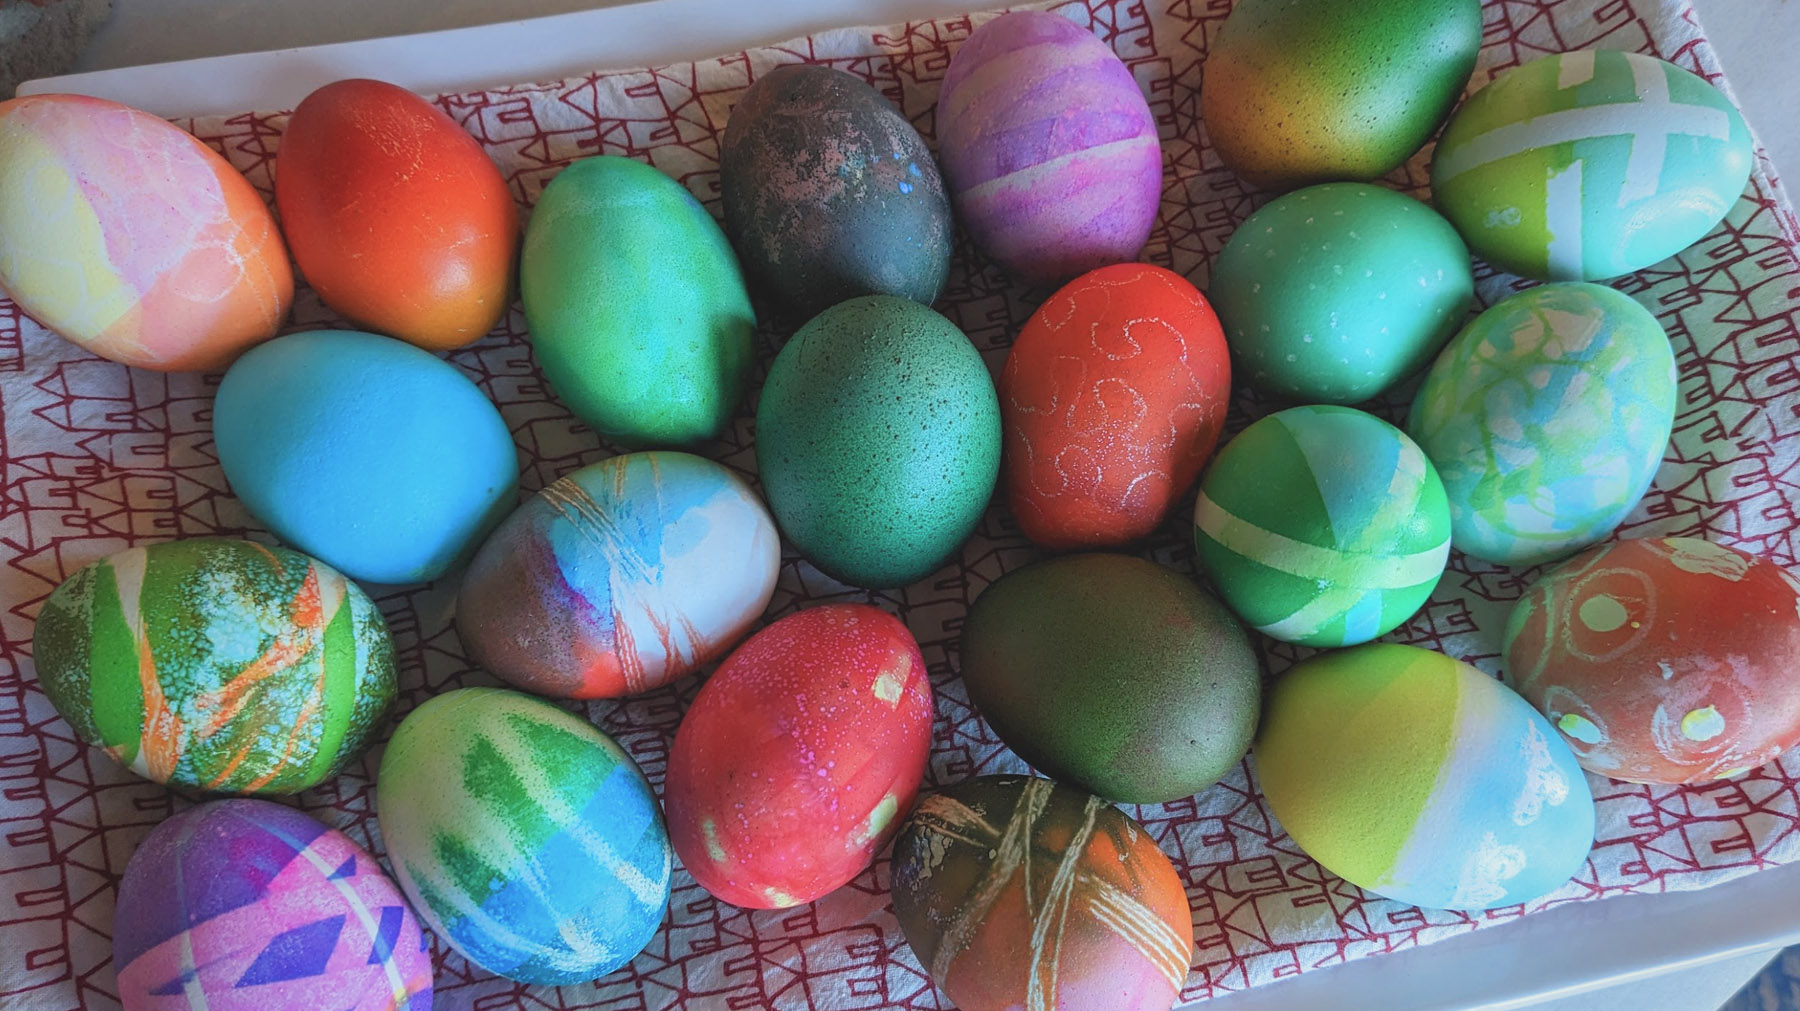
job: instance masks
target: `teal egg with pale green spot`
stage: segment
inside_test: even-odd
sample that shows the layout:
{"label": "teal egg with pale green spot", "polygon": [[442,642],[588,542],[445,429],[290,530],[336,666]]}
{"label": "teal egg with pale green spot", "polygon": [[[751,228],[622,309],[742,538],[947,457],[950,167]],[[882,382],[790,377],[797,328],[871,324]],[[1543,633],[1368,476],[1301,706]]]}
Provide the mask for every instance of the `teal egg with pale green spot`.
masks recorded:
{"label": "teal egg with pale green spot", "polygon": [[1470,256],[1456,230],[1430,207],[1405,195],[1363,183],[1334,183],[1301,189],[1274,200],[1251,215],[1234,233],[1216,260],[1208,292],[1233,354],[1235,374],[1262,391],[1300,402],[1351,404],[1366,401],[1423,368],[1456,331],[1475,304]]}
{"label": "teal egg with pale green spot", "polygon": [[1423,451],[1399,429],[1362,411],[1336,406],[1306,406],[1278,412],[1251,424],[1220,451],[1203,479],[1195,508],[1195,536],[1199,566],[1245,623],[1273,638],[1315,647],[1337,647],[1366,642],[1398,628],[1424,604],[1444,571],[1450,548],[1451,522],[1443,484]]}
{"label": "teal egg with pale green spot", "polygon": [[630,961],[651,941],[665,913],[670,890],[672,854],[660,809],[642,772],[619,745],[586,721],[540,699],[499,688],[463,688],[428,699],[402,721],[385,751],[378,778],[377,811],[381,832],[399,882],[413,906],[435,933],[482,970],[532,984],[567,985],[600,978]]}
{"label": "teal egg with pale green spot", "polygon": [[601,435],[631,446],[689,445],[715,437],[728,425],[745,392],[753,359],[754,314],[739,263],[718,223],[681,184],[649,165],[615,155],[577,160],[552,179],[535,206],[524,239],[520,263],[520,292],[534,355],[553,392],[582,421]]}
{"label": "teal egg with pale green spot", "polygon": [[1001,424],[996,390],[981,356],[955,324],[925,306],[894,296],[872,295],[844,301],[813,318],[786,343],[771,366],[757,410],[757,463],[769,505],[787,539],[822,572],[845,583],[872,588],[900,587],[924,578],[947,561],[974,529],[993,494],[1001,460]]}
{"label": "teal egg with pale green spot", "polygon": [[386,624],[368,595],[337,571],[299,552],[240,540],[207,538],[160,543],[121,551],[76,570],[49,596],[37,618],[32,640],[38,684],[79,737],[153,782],[200,790],[242,794],[293,794],[337,775],[364,750],[396,694],[394,654]]}
{"label": "teal egg with pale green spot", "polygon": [[1655,316],[1633,299],[1604,285],[1571,283],[1537,286],[1503,300],[1476,317],[1442,352],[1416,394],[1406,428],[1436,466],[1449,500],[1454,546],[1472,557],[1503,565],[1530,566],[1553,560],[1605,539],[1626,519],[1654,478],[1670,438],[1678,399],[1676,364],[1670,343]]}

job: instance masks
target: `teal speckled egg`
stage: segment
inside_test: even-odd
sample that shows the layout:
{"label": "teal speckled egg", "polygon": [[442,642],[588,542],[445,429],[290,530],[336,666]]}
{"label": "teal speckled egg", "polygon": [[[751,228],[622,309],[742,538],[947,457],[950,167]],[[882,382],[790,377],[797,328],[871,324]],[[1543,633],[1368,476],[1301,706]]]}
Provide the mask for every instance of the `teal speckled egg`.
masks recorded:
{"label": "teal speckled egg", "polygon": [[1450,548],[1450,517],[1443,486],[1425,454],[1404,433],[1370,414],[1340,406],[1295,407],[1260,419],[1221,449],[1202,482],[1195,510],[1196,558],[1225,600],[1245,621],[1272,638],[1318,647],[1337,647],[1366,642],[1399,627],[1423,605],[1444,572]]}
{"label": "teal speckled egg", "polygon": [[1455,228],[1423,203],[1393,191],[1361,183],[1335,183],[1295,191],[1260,208],[1236,230],[1216,260],[1208,294],[1223,323],[1238,374],[1262,391],[1300,401],[1351,404],[1367,400],[1423,367],[1456,330],[1475,303],[1470,257]]}
{"label": "teal speckled egg", "polygon": [[1456,104],[1475,66],[1484,27],[1479,0],[1237,0],[1227,17],[1209,45],[1200,95],[1202,117],[1213,149],[1238,174],[1263,187],[1280,190],[1324,181],[1378,178],[1398,167],[1423,145]]}
{"label": "teal speckled egg", "polygon": [[1723,219],[1745,188],[1754,160],[1753,140],[1743,119],[1727,98],[1707,81],[1652,56],[1619,51],[1587,50],[1545,56],[1505,73],[1471,97],[1450,120],[1435,149],[1431,169],[1434,200],[1479,255],[1500,268],[1529,277],[1560,280],[1600,280],[1636,271],[1676,254],[1706,235]]}
{"label": "teal speckled egg", "polygon": [[715,437],[729,422],[743,396],[753,360],[754,315],[737,259],[718,224],[681,184],[649,166],[624,157],[602,156],[576,161],[550,181],[536,205],[523,244],[519,285],[535,357],[554,392],[579,419],[601,434],[630,445],[687,445]]}
{"label": "teal speckled egg", "polygon": [[865,587],[899,587],[925,577],[945,561],[973,530],[992,494],[1000,465],[1001,431],[995,387],[979,354],[952,322],[924,306],[893,296],[865,296],[843,302],[814,317],[786,343],[771,367],[757,412],[757,460],[768,502],[786,537],[821,571],[844,582]]}
{"label": "teal speckled egg", "polygon": [[1572,283],[1539,286],[1504,299],[1480,315],[1447,346],[1431,368],[1412,405],[1408,429],[1437,467],[1449,499],[1454,545],[1468,555],[1499,564],[1526,566],[1555,559],[1606,538],[1636,505],[1656,473],[1671,432],[1677,401],[1677,377],[1671,345],[1654,316],[1630,297],[1598,284]]}

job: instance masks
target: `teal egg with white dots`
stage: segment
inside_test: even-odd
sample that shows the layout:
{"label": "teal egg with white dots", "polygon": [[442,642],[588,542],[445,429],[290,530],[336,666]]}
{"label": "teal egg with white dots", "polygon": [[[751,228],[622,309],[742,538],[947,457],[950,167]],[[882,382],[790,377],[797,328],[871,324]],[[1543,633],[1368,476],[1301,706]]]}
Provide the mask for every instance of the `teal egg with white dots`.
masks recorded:
{"label": "teal egg with white dots", "polygon": [[1274,413],[1249,426],[1220,451],[1203,479],[1194,512],[1197,560],[1222,597],[1245,622],[1273,638],[1315,647],[1339,647],[1370,641],[1400,626],[1421,608],[1443,574],[1450,549],[1450,516],[1443,486],[1428,457],[1402,431],[1370,414],[1339,406],[1305,406]]}
{"label": "teal egg with white dots", "polygon": [[1434,151],[1430,174],[1435,202],[1479,256],[1507,271],[1544,280],[1599,280],[1637,271],[1681,252],[1716,227],[1742,194],[1754,162],[1754,144],[1743,118],[1724,95],[1702,78],[1649,55],[1609,50],[1585,50],[1544,56],[1507,72],[1470,97],[1449,121]]}
{"label": "teal egg with white dots", "polygon": [[1238,375],[1263,392],[1298,401],[1351,404],[1368,400],[1424,367],[1454,333],[1475,304],[1470,256],[1456,230],[1430,207],[1405,195],[1363,183],[1330,183],[1291,192],[1256,211],[1234,233],[1215,261],[1208,295],[1221,320]]}
{"label": "teal egg with white dots", "polygon": [[1599,284],[1569,283],[1538,286],[1506,298],[1480,315],[1442,350],[1416,395],[1406,428],[1438,468],[1449,500],[1454,546],[1472,557],[1503,565],[1529,566],[1556,559],[1606,538],[1621,524],[1651,484],[1668,442],[1677,404],[1677,370],[1669,340],[1654,316],[1632,298]]}

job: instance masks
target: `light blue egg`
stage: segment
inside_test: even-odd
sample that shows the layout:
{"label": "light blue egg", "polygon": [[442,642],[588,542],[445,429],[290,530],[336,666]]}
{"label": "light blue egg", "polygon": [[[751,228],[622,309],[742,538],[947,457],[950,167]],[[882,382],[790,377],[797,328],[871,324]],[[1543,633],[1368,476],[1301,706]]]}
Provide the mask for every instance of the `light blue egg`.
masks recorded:
{"label": "light blue egg", "polygon": [[284,541],[355,578],[377,583],[400,584],[431,580],[458,563],[515,504],[518,459],[509,431],[493,403],[453,365],[410,344],[366,332],[327,330],[291,334],[257,346],[236,360],[221,383],[214,406],[214,438],[220,462],[232,489],[251,514]]}
{"label": "light blue egg", "polygon": [[1628,515],[1653,480],[1670,437],[1677,401],[1677,379],[1672,346],[1653,315],[1631,298],[1599,284],[1573,283],[1538,286],[1500,301],[1471,323],[1438,355],[1412,405],[1408,432],[1435,464],[1450,504],[1453,546],[1471,556],[1498,564],[1528,566],[1552,560],[1605,539]]}

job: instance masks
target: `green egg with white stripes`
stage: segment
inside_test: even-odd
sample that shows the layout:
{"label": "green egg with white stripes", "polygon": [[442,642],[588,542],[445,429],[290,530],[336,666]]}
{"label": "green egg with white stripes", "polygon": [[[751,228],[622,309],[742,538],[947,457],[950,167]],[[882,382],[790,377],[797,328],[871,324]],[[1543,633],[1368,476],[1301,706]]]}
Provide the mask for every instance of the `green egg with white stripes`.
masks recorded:
{"label": "green egg with white stripes", "polygon": [[1195,510],[1196,548],[1201,568],[1226,602],[1246,623],[1272,638],[1315,647],[1340,647],[1370,641],[1404,624],[1427,600],[1444,571],[1450,548],[1451,521],[1445,490],[1431,462],[1405,432],[1367,413],[1338,406],[1303,406],[1272,414],[1250,425],[1219,452],[1203,479]]}
{"label": "green egg with white stripes", "polygon": [[660,808],[646,779],[626,751],[587,721],[541,699],[508,690],[472,686],[432,697],[408,715],[394,732],[378,772],[377,814],[387,852],[406,897],[430,928],[478,968],[525,983],[562,986],[597,979],[626,964],[649,944],[665,915],[670,893],[673,855]]}
{"label": "green egg with white stripes", "polygon": [[1609,50],[1582,50],[1544,56],[1504,73],[1472,96],[1451,118],[1435,148],[1430,172],[1434,201],[1478,255],[1505,271],[1545,280],[1602,280],[1637,271],[1673,256],[1704,237],[1724,219],[1744,191],[1754,160],[1753,140],[1741,115],[1718,89],[1700,77],[1649,55]]}

